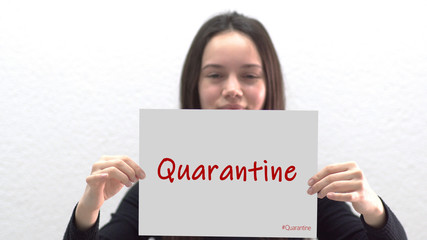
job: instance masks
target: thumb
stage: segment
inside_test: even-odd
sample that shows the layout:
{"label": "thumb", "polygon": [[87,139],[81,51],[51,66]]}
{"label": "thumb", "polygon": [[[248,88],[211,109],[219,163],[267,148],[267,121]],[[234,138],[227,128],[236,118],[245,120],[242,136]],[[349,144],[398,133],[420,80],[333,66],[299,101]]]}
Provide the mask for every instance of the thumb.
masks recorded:
{"label": "thumb", "polygon": [[97,174],[88,176],[86,179],[87,185],[85,191],[85,192],[79,202],[79,206],[84,206],[84,208],[90,210],[88,211],[93,211],[98,210],[102,205],[104,201],[104,194],[103,192],[108,178],[108,174],[104,173],[100,174]]}
{"label": "thumb", "polygon": [[103,191],[107,180],[109,175],[107,174],[109,173],[100,173],[102,174],[97,174],[88,176],[86,179],[87,184],[88,184],[92,191],[98,192],[102,192]]}

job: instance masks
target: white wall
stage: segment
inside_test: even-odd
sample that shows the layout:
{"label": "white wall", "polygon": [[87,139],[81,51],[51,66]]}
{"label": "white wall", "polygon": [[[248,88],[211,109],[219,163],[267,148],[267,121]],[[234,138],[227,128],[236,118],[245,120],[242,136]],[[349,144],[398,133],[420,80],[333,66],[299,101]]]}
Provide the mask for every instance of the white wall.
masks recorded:
{"label": "white wall", "polygon": [[[61,239],[73,208],[83,192],[91,164],[104,154],[126,154],[138,161],[138,108],[178,108],[178,82],[183,61],[191,41],[200,25],[211,16],[224,10],[237,10],[262,21],[269,31],[278,51],[286,78],[288,109],[319,110],[319,168],[331,163],[354,160],[364,169],[371,185],[389,204],[405,227],[410,239],[426,239],[426,194],[427,152],[427,19],[424,4],[416,2],[386,3],[355,1],[351,4],[339,1],[292,3],[277,1],[250,2],[246,1],[209,1],[205,3],[180,1],[161,1],[147,4],[136,1],[99,2],[83,1],[65,3],[38,1],[1,1],[0,6],[0,172],[2,185],[0,189],[0,239]],[[102,224],[107,221],[126,191],[122,191],[119,195],[107,202],[102,211]]]}

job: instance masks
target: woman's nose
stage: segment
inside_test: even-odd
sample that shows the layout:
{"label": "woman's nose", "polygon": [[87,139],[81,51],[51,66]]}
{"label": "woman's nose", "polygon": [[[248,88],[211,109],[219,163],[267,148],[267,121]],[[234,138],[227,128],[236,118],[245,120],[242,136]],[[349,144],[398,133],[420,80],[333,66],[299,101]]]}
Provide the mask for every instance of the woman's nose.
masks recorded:
{"label": "woman's nose", "polygon": [[222,95],[226,98],[230,98],[232,99],[237,98],[241,98],[243,94],[238,78],[235,76],[229,76],[225,82],[224,87],[222,91]]}

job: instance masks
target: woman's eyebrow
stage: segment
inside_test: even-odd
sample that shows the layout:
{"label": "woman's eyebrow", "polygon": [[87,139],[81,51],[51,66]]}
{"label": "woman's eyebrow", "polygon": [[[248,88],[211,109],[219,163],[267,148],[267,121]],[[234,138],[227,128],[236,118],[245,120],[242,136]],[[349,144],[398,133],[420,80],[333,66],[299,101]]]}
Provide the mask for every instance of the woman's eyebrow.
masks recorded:
{"label": "woman's eyebrow", "polygon": [[[223,68],[225,67],[219,64],[208,64],[204,66],[203,65],[202,70],[203,70],[207,68]],[[253,68],[253,67],[257,68],[261,68],[262,70],[262,66],[258,64],[245,64],[240,67],[242,68]]]}
{"label": "woman's eyebrow", "polygon": [[202,70],[203,70],[210,67],[213,68],[224,68],[224,66],[217,64],[208,64],[204,66],[203,65]]}
{"label": "woman's eyebrow", "polygon": [[258,64],[246,64],[240,67],[243,68],[254,68],[252,67],[261,68],[262,70],[262,66]]}

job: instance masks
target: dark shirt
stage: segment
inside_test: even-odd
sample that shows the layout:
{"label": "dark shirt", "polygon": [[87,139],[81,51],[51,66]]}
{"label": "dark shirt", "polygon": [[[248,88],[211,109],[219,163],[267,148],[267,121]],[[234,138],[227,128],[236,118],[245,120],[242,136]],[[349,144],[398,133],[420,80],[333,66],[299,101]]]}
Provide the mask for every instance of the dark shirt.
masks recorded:
{"label": "dark shirt", "polygon": [[[373,228],[366,224],[362,216],[359,217],[353,214],[350,208],[346,203],[334,201],[325,198],[323,199],[318,199],[318,217],[317,236],[319,240],[350,239],[378,239],[401,240],[407,239],[406,234],[400,222],[387,205],[383,202],[386,214],[386,224],[381,228]],[[109,222],[99,230],[99,216],[94,226],[85,231],[81,231],[76,227],[75,218],[75,207],[63,238],[67,240],[112,239],[147,239],[150,237],[144,236],[138,236],[138,209],[139,187],[136,183],[127,193]],[[236,238],[223,238],[225,237],[211,238],[205,237],[202,239],[238,239]],[[155,240],[162,239],[162,237],[156,236]],[[237,238],[240,239],[257,239],[255,238]]]}

